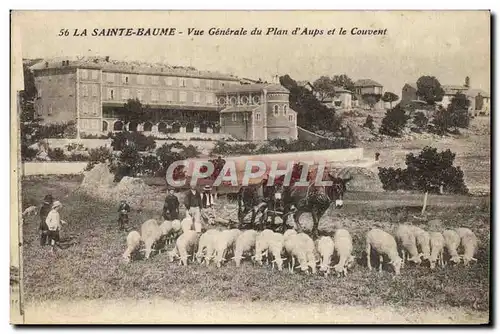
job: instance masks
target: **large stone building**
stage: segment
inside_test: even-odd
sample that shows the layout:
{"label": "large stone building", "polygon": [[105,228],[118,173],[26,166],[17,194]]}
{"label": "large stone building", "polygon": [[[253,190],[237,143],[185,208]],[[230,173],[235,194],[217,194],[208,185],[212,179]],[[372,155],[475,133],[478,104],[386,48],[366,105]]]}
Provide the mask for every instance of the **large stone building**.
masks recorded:
{"label": "large stone building", "polygon": [[[359,79],[354,84],[354,92],[358,106],[368,108],[371,106],[367,105],[363,99],[363,95],[368,94],[374,94],[382,96],[384,93],[383,89],[383,85],[382,85],[375,81],[371,79]],[[383,109],[384,105],[383,101],[379,100],[379,102],[375,104],[374,109]]]}
{"label": "large stone building", "polygon": [[[152,64],[112,61],[107,57],[92,58],[43,60],[32,66],[38,95],[35,105],[38,114],[46,123],[76,121],[78,133],[98,134],[127,129],[154,133],[189,132],[217,132],[219,127],[219,107],[214,93],[231,85],[239,85],[239,79],[233,76],[213,72],[199,71],[192,68],[174,67],[161,64]],[[143,105],[148,105],[151,112],[151,119],[141,124],[123,124],[119,117],[125,112],[124,105],[127,100],[138,98]]]}
{"label": "large stone building", "polygon": [[260,84],[249,84],[238,86],[229,86],[216,93],[217,99],[217,104],[223,108],[220,112],[220,116],[221,132],[229,134],[238,139],[254,141],[269,140],[280,138],[285,139],[297,139],[297,113],[289,107],[289,90],[278,84],[274,84],[262,83]]}

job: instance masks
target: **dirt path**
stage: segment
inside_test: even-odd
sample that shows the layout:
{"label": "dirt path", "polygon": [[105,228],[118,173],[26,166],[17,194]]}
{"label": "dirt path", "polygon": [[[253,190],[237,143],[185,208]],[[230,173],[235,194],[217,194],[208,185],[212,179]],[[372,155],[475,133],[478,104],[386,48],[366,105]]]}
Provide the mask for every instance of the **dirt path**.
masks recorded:
{"label": "dirt path", "polygon": [[214,324],[219,323],[250,323],[329,324],[445,324],[483,324],[488,322],[488,313],[472,311],[460,308],[423,309],[382,307],[370,308],[358,306],[319,304],[265,303],[249,303],[225,302],[208,303],[199,301],[195,302],[173,302],[166,300],[95,300],[76,302],[46,302],[34,304],[28,304],[25,310],[25,323],[62,324],[80,324],[97,323],[101,324],[118,323],[167,323],[171,324],[194,323]]}

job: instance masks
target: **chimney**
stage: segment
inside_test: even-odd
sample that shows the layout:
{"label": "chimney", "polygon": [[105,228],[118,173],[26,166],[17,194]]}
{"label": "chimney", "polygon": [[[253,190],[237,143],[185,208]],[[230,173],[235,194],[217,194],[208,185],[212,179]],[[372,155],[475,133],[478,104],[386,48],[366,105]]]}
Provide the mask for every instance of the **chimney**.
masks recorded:
{"label": "chimney", "polygon": [[470,79],[468,75],[465,79],[465,84],[463,85],[467,88],[470,88]]}

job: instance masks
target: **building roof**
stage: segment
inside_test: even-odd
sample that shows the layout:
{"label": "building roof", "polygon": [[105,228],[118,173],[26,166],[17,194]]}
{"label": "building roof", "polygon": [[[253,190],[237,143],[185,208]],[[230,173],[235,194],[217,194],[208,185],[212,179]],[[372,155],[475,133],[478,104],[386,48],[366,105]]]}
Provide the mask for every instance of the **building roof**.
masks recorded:
{"label": "building roof", "polygon": [[340,86],[336,86],[335,88],[334,86],[335,92],[336,93],[348,93],[352,94],[353,93],[349,90],[345,89],[345,88]]}
{"label": "building roof", "polygon": [[445,95],[454,95],[459,91],[469,97],[475,97],[479,94],[484,97],[490,97],[489,93],[481,89],[472,89],[465,86],[459,85],[442,85],[443,90],[445,91]]}
{"label": "building roof", "polygon": [[406,86],[409,86],[415,89],[418,89],[417,83],[415,82],[411,82],[413,83],[404,83],[406,84],[402,87]]}
{"label": "building roof", "polygon": [[480,94],[481,96],[490,98],[490,94],[487,92],[481,89],[469,89],[466,93],[467,96],[475,97]]}
{"label": "building roof", "polygon": [[278,84],[261,83],[259,84],[234,85],[232,85],[224,88],[216,92],[218,94],[224,93],[245,92],[260,92],[264,90],[268,92],[272,92],[289,93],[289,91],[284,87]]}
{"label": "building roof", "polygon": [[382,87],[384,86],[375,81],[371,79],[358,79],[354,84],[354,86],[359,87],[370,87],[374,86],[378,87]]}
{"label": "building roof", "polygon": [[[176,76],[219,79],[230,80],[240,80],[233,75],[218,73],[220,72],[202,71],[198,70],[192,67],[173,66],[162,63],[150,63],[134,61],[129,62],[123,61],[111,60],[107,57],[79,57],[71,59],[71,57],[60,57],[58,58],[44,59],[31,66],[32,71],[62,68],[77,68],[100,69],[106,72],[131,73],[138,74],[150,74]],[[68,61],[68,65],[63,65],[62,61]]]}

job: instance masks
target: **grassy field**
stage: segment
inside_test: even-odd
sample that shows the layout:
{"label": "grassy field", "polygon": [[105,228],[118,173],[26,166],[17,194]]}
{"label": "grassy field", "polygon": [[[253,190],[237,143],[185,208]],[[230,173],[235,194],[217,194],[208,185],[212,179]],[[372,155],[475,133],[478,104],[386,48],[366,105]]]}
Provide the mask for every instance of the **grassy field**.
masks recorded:
{"label": "grassy field", "polygon": [[[312,276],[273,271],[270,267],[259,267],[247,262],[237,269],[232,262],[220,269],[193,264],[186,267],[167,262],[165,254],[158,255],[147,261],[140,261],[124,264],[121,259],[125,246],[126,232],[118,232],[116,220],[116,205],[97,201],[74,191],[81,179],[64,177],[28,178],[22,184],[23,203],[38,203],[48,191],[63,202],[62,218],[71,224],[63,230],[62,237],[71,238],[74,245],[53,255],[48,249],[39,247],[38,230],[38,217],[26,217],[23,228],[24,258],[24,287],[26,302],[33,303],[55,300],[65,300],[166,298],[173,301],[198,301],[271,302],[320,303],[373,307],[383,306],[421,308],[458,306],[477,311],[489,311],[490,198],[484,197],[429,196],[428,219],[441,218],[445,227],[470,227],[478,236],[481,243],[477,263],[469,268],[449,267],[432,271],[424,267],[406,267],[398,278],[393,280],[390,272],[369,272],[361,261],[347,278]],[[343,210],[336,210],[319,225],[324,234],[331,232],[336,223],[341,222],[353,235],[356,257],[362,256],[363,236],[371,227],[378,226],[388,230],[393,229],[393,224],[405,221],[415,221],[414,215],[418,213],[421,195],[405,194],[348,193]],[[131,219],[135,230],[148,218],[160,216],[161,208],[156,212],[132,212]]]}

